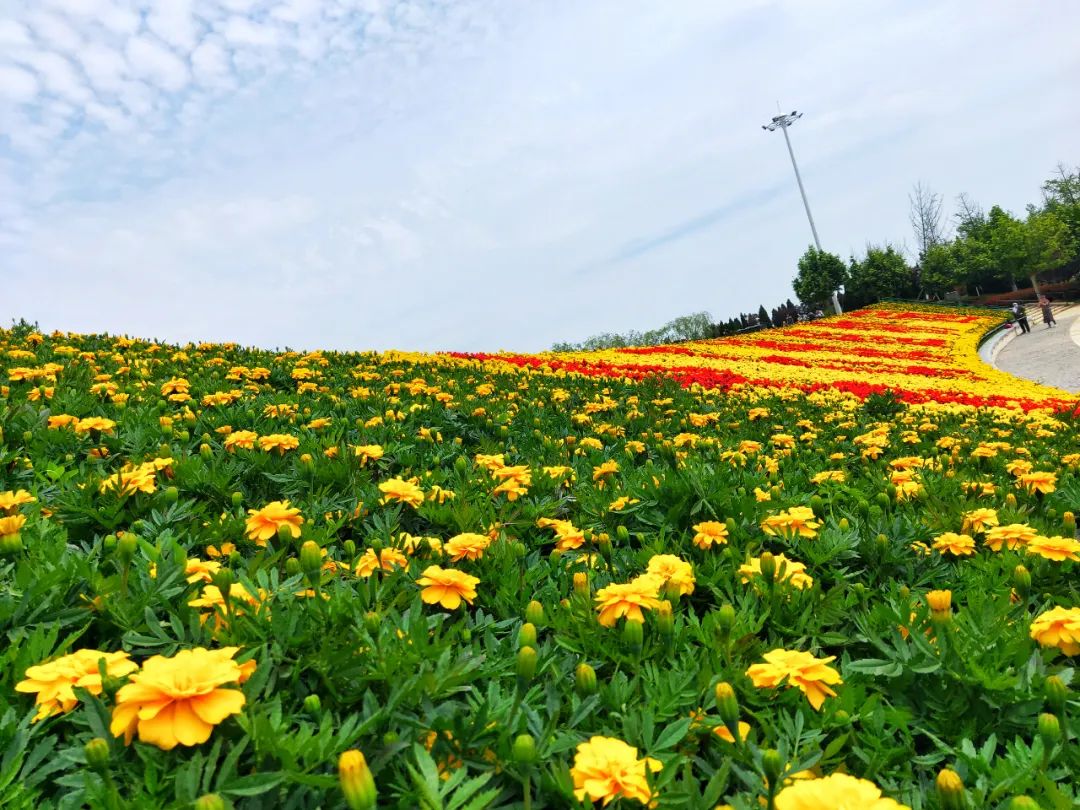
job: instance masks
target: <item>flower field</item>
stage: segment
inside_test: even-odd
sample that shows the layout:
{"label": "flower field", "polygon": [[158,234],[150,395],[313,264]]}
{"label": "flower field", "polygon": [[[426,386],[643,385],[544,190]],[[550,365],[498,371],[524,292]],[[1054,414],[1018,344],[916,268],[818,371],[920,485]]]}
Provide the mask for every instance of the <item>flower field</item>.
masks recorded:
{"label": "flower field", "polygon": [[748,810],[1066,808],[1080,806],[1080,711],[1074,667],[1080,654],[1080,549],[1073,512],[1080,504],[1080,432],[1071,397],[980,365],[975,344],[1000,318],[988,312],[882,306],[824,321],[719,341],[579,354],[522,355],[281,353],[210,344],[171,346],[124,338],[36,333],[25,327],[0,332],[0,744],[0,806],[19,808],[565,808],[597,806]]}

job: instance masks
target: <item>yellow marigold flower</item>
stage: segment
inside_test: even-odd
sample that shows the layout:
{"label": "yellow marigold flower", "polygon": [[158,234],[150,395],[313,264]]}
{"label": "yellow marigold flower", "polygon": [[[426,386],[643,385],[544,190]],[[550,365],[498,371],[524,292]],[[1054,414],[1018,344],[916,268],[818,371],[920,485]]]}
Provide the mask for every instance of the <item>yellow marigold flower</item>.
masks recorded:
{"label": "yellow marigold flower", "polygon": [[939,613],[951,610],[952,592],[944,589],[942,590],[933,590],[927,593],[927,603],[931,610]]}
{"label": "yellow marigold flower", "polygon": [[967,556],[975,553],[975,546],[973,538],[965,534],[959,534],[952,532],[947,532],[940,535],[934,540],[932,548],[944,554],[949,553],[955,556]]}
{"label": "yellow marigold flower", "polygon": [[20,532],[26,521],[26,516],[19,514],[0,517],[0,538],[12,536]]}
{"label": "yellow marigold flower", "polygon": [[288,450],[296,449],[299,445],[299,438],[288,434],[269,434],[258,438],[258,443],[261,449],[266,452],[277,450],[279,455],[283,455]]}
{"label": "yellow marigold flower", "polygon": [[600,481],[607,476],[615,474],[619,471],[619,467],[618,463],[612,460],[608,460],[593,468],[592,481]]}
{"label": "yellow marigold flower", "polygon": [[457,562],[462,559],[475,560],[481,559],[491,540],[487,535],[471,533],[461,533],[451,538],[443,546],[443,550],[450,558],[450,562]]}
{"label": "yellow marigold flower", "polygon": [[668,554],[661,554],[652,556],[647,565],[646,575],[659,578],[663,586],[670,585],[676,589],[680,595],[689,595],[694,591],[695,579],[692,565],[676,556]]}
{"label": "yellow marigold flower", "polygon": [[463,601],[471,605],[476,597],[476,586],[480,580],[476,577],[454,569],[444,569],[436,565],[431,565],[426,568],[416,583],[422,587],[421,596],[423,602],[429,604],[438,604],[449,610],[457,609]]}
{"label": "yellow marigold flower", "polygon": [[259,440],[259,436],[256,432],[248,430],[239,430],[228,433],[224,441],[224,446],[226,450],[231,452],[238,448],[245,449],[253,449],[255,442]]}
{"label": "yellow marigold flower", "polygon": [[758,502],[765,502],[771,500],[771,492],[764,490],[759,487],[755,487],[754,492],[755,500]]}
{"label": "yellow marigold flower", "polygon": [[35,700],[38,710],[33,722],[42,720],[50,716],[70,711],[78,702],[72,687],[80,687],[97,696],[103,691],[99,663],[104,658],[106,674],[112,678],[121,678],[138,669],[137,664],[129,660],[127,652],[103,652],[91,649],[81,649],[48,662],[30,667],[25,671],[25,679],[16,684],[14,688],[18,692],[38,694]]}
{"label": "yellow marigold flower", "polygon": [[752,680],[755,686],[761,688],[775,688],[786,680],[789,687],[794,687],[803,692],[814,709],[820,709],[826,696],[836,696],[830,685],[843,684],[838,671],[826,665],[835,660],[835,656],[818,659],[809,652],[779,649],[774,649],[764,655],[765,662],[751,665],[746,673]]}
{"label": "yellow marigold flower", "polygon": [[784,449],[790,449],[794,447],[795,443],[794,437],[788,434],[779,433],[772,436],[770,441],[774,447]]}
{"label": "yellow marigold flower", "polygon": [[579,801],[587,800],[591,802],[602,800],[605,806],[615,799],[630,799],[648,805],[654,798],[647,781],[647,772],[659,772],[663,766],[658,760],[647,757],[639,760],[637,749],[618,739],[593,735],[589,740],[578,745],[571,771],[576,797]]}
{"label": "yellow marigold flower", "polygon": [[[730,730],[724,725],[719,725],[713,729],[714,734],[726,742],[731,743],[735,743],[735,739]],[[737,728],[740,742],[746,740],[751,728],[748,722],[742,721],[738,721]]]}
{"label": "yellow marigold flower", "polygon": [[393,478],[381,483],[378,487],[384,496],[380,501],[381,505],[394,501],[406,503],[418,509],[424,502],[424,493],[415,483],[397,478]]}
{"label": "yellow marigold flower", "polygon": [[123,736],[128,745],[137,731],[139,740],[169,751],[178,745],[193,746],[206,742],[215,726],[231,715],[239,713],[246,702],[241,690],[222,686],[242,683],[248,672],[232,659],[239,648],[228,647],[212,651],[199,647],[189,650],[182,650],[171,658],[155,655],[145,661],[141,672],[131,676],[130,682],[118,691],[110,729],[115,736]]}
{"label": "yellow marigold flower", "polygon": [[[213,575],[219,571],[221,566],[219,562],[212,560],[202,560],[198,558],[188,558],[185,565],[185,571],[186,581],[190,583],[201,582],[208,584],[212,582]],[[156,577],[157,573],[157,568],[156,564],[151,564],[149,571],[151,577]]]}
{"label": "yellow marigold flower", "polygon": [[25,490],[19,489],[20,490],[0,492],[0,512],[14,512],[19,506],[34,502],[38,499]]}
{"label": "yellow marigold flower", "polygon": [[332,424],[332,419],[328,417],[320,417],[310,421],[306,426],[308,429],[317,430],[322,429]]}
{"label": "yellow marigold flower", "polygon": [[874,783],[846,774],[836,773],[820,779],[805,779],[796,781],[781,790],[775,798],[775,810],[909,810],[909,808],[889,798],[882,797],[880,789]]}
{"label": "yellow marigold flower", "polygon": [[[814,578],[805,573],[806,567],[803,563],[788,558],[783,554],[774,554],[775,564],[775,577],[777,581],[783,581],[800,590],[812,587]],[[761,557],[752,557],[749,561],[741,566],[738,570],[741,580],[744,584],[761,575]]]}
{"label": "yellow marigold flower", "polygon": [[76,433],[87,433],[93,430],[102,433],[113,433],[116,423],[110,419],[99,417],[87,417],[89,418],[79,419],[74,428]]}
{"label": "yellow marigold flower", "polygon": [[998,526],[999,522],[996,510],[991,508],[980,508],[964,513],[961,532],[971,532],[976,533],[983,532],[985,529]]}
{"label": "yellow marigold flower", "polygon": [[375,444],[369,445],[359,445],[354,448],[355,457],[360,458],[360,465],[364,466],[370,461],[376,461],[382,458],[384,454],[384,449],[381,445]]}
{"label": "yellow marigold flower", "polygon": [[693,543],[699,548],[705,550],[709,549],[713,544],[727,544],[729,535],[727,528],[724,523],[716,521],[707,521],[696,524],[692,527],[695,534],[693,538]]}
{"label": "yellow marigold flower", "polygon": [[1056,647],[1069,656],[1080,655],[1080,608],[1067,608],[1058,606],[1044,612],[1035,618],[1030,627],[1030,637],[1045,647]]}
{"label": "yellow marigold flower", "polygon": [[760,407],[756,407],[749,410],[747,416],[750,421],[756,421],[768,418],[770,416],[770,412],[768,408]]}
{"label": "yellow marigold flower", "polygon": [[608,511],[618,512],[623,510],[628,506],[639,502],[639,499],[628,497],[630,496],[623,496],[618,498],[609,505]]}
{"label": "yellow marigold flower", "polygon": [[234,544],[229,542],[223,542],[220,547],[212,545],[208,546],[206,550],[207,555],[211,557],[229,557],[236,548]]}
{"label": "yellow marigold flower", "polygon": [[[214,619],[214,629],[219,629],[227,623],[228,609],[224,596],[220,589],[212,584],[206,584],[203,588],[200,596],[187,602],[190,607],[209,609]],[[252,606],[257,608],[266,595],[261,589],[258,597],[254,596],[241,583],[233,583],[229,590],[229,601],[233,606],[233,611],[237,614],[243,614],[243,609],[238,605],[245,605]],[[204,621],[208,614],[203,614]]]}
{"label": "yellow marigold flower", "polygon": [[560,551],[574,550],[581,547],[585,541],[583,530],[576,527],[570,521],[546,518],[539,518],[536,524],[538,528],[553,528],[557,539],[556,549]]}
{"label": "yellow marigold flower", "polygon": [[619,618],[625,616],[629,621],[644,622],[643,608],[651,610],[659,606],[658,590],[663,581],[658,578],[645,575],[627,583],[609,585],[599,590],[594,597],[599,613],[598,620],[602,626],[613,627]]}
{"label": "yellow marigold flower", "polygon": [[815,484],[819,484],[831,482],[843,483],[846,479],[846,472],[838,470],[826,470],[816,474],[811,478],[811,482]]}
{"label": "yellow marigold flower", "polygon": [[270,502],[260,509],[248,509],[249,518],[246,523],[246,536],[260,546],[265,546],[268,540],[276,535],[279,531],[281,526],[287,526],[290,534],[295,539],[301,535],[301,526],[304,522],[299,509],[291,506],[288,500]]}
{"label": "yellow marigold flower", "polygon": [[407,571],[409,567],[409,559],[397,549],[389,548],[382,549],[376,557],[374,550],[368,548],[357,563],[355,571],[356,575],[365,578],[369,577],[377,570],[389,571],[396,567],[401,568]]}
{"label": "yellow marigold flower", "polygon": [[1009,550],[1014,550],[1019,547],[1025,545],[1038,535],[1037,529],[1025,524],[1009,524],[991,528],[985,535],[984,541],[991,550],[996,552],[1001,550],[1003,542]]}
{"label": "yellow marigold flower", "polygon": [[1023,488],[1030,493],[1038,493],[1043,495],[1047,495],[1055,491],[1057,478],[1056,474],[1049,472],[1029,472],[1017,476],[1017,485]]}
{"label": "yellow marigold flower", "polygon": [[636,440],[632,440],[625,443],[625,450],[628,452],[636,455],[645,452],[646,447],[644,443]]}
{"label": "yellow marigold flower", "polygon": [[72,415],[62,414],[49,416],[47,420],[47,428],[52,430],[74,425],[79,421],[78,417]]}
{"label": "yellow marigold flower", "polygon": [[1058,536],[1047,537],[1043,536],[1037,536],[1027,543],[1026,551],[1030,554],[1036,554],[1046,559],[1060,562],[1065,560],[1080,561],[1080,542],[1073,538]]}
{"label": "yellow marigold flower", "polygon": [[813,511],[810,507],[793,507],[788,510],[766,518],[761,525],[762,530],[767,534],[792,539],[797,537],[814,538],[820,525],[815,519]]}
{"label": "yellow marigold flower", "polygon": [[156,490],[156,483],[153,469],[141,466],[133,469],[122,470],[115,475],[104,480],[99,487],[101,493],[113,491],[121,495],[131,495],[137,492],[152,493]]}

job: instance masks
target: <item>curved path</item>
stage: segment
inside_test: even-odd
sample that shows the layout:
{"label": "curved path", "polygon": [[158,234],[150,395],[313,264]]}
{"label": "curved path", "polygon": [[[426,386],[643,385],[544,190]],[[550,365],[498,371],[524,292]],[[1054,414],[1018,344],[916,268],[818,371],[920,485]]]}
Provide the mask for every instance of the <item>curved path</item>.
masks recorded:
{"label": "curved path", "polygon": [[1028,315],[1032,331],[1028,334],[1016,334],[1005,337],[999,349],[995,350],[994,364],[1000,369],[1020,377],[1073,392],[1080,392],[1080,305],[1075,305],[1055,314],[1058,326],[1049,329],[1043,324],[1040,309],[1028,306]]}

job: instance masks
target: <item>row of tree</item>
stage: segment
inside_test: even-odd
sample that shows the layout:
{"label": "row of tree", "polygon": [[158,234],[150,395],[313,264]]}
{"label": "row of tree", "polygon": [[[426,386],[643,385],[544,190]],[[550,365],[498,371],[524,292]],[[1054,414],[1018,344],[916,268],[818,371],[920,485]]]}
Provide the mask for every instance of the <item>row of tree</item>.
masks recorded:
{"label": "row of tree", "polygon": [[931,298],[954,294],[982,294],[1019,289],[1018,281],[1038,292],[1039,278],[1050,272],[1067,278],[1080,269],[1080,168],[1070,170],[1060,163],[1055,176],[1043,183],[1041,204],[1027,206],[1025,217],[1017,217],[996,204],[986,211],[965,194],[959,195],[952,224],[944,218],[942,196],[918,183],[910,196],[910,218],[917,250],[915,265],[909,265],[902,252],[892,245],[868,246],[862,258],[851,257],[846,265],[838,255],[809,248],[799,261],[793,287],[800,301],[808,305],[826,305],[834,290],[843,289],[842,303],[847,310],[888,298]]}

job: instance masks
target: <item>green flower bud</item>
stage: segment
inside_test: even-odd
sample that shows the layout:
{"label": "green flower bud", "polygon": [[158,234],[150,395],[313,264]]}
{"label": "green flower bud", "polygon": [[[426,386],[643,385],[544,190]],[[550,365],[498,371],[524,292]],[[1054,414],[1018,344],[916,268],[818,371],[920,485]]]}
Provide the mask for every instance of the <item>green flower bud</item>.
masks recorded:
{"label": "green flower bud", "polygon": [[946,768],[940,771],[936,779],[936,787],[939,800],[942,810],[964,810],[966,803],[964,785],[958,774],[953,770]]}
{"label": "green flower bud", "polygon": [[377,611],[366,611],[364,618],[365,629],[372,635],[377,635],[381,624],[381,617]]}
{"label": "green flower bud", "polygon": [[644,641],[644,626],[643,622],[633,621],[628,619],[624,621],[622,632],[622,641],[629,649],[636,652],[642,649]]}
{"label": "green flower bud", "polygon": [[163,490],[164,500],[169,504],[173,504],[177,502],[179,497],[179,492],[177,487],[173,486],[169,486]]}
{"label": "green flower bud", "polygon": [[0,536],[0,554],[6,555],[15,554],[22,550],[23,544],[20,532],[13,532],[13,533]]}
{"label": "green flower bud", "polygon": [[304,700],[303,705],[305,711],[314,716],[318,716],[321,712],[321,699],[318,694],[309,694]]}
{"label": "green flower bud", "polygon": [[850,529],[850,522],[846,517],[842,517],[838,522],[838,526],[841,530],[846,531]]}
{"label": "green flower bud", "polygon": [[575,689],[580,696],[586,697],[595,693],[598,689],[596,673],[592,666],[586,663],[580,663],[576,669],[575,674]]}
{"label": "green flower bud", "polygon": [[728,532],[729,537],[733,537],[736,531],[737,527],[736,523],[734,519],[729,517],[725,521],[725,526]]}
{"label": "green flower bud", "polygon": [[601,536],[598,542],[598,547],[602,558],[606,561],[610,561],[612,558],[613,550],[610,538],[606,534]]}
{"label": "green flower bud", "polygon": [[1045,680],[1044,687],[1044,692],[1047,706],[1059,717],[1064,716],[1066,704],[1069,698],[1069,689],[1059,676],[1054,675],[1049,677]]}
{"label": "green flower bud", "polygon": [[629,540],[629,532],[626,526],[621,525],[616,528],[616,536],[619,541],[624,543]]}
{"label": "green flower bud", "polygon": [[531,764],[535,762],[537,758],[537,754],[535,740],[531,734],[524,733],[517,736],[514,741],[512,747],[512,756],[515,761],[522,764]]}
{"label": "green flower bud", "polygon": [[121,532],[118,537],[116,549],[116,553],[123,565],[126,566],[130,564],[138,548],[138,538],[133,533],[127,532]]}
{"label": "green flower bud", "polygon": [[194,804],[194,810],[228,810],[232,804],[218,794],[211,793],[205,794],[197,799]]}
{"label": "green flower bud", "polygon": [[383,736],[383,742],[384,746],[389,746],[393,745],[399,741],[399,734],[395,731],[387,731]]}
{"label": "green flower bud", "polygon": [[1043,742],[1045,749],[1050,750],[1060,739],[1062,735],[1059,719],[1053,714],[1046,713],[1039,714],[1037,725],[1038,733]]}
{"label": "green flower bud", "polygon": [[284,545],[287,545],[294,540],[291,524],[283,523],[278,526],[277,537],[278,541]]}
{"label": "green flower bud", "polygon": [[767,749],[762,752],[762,770],[767,782],[771,786],[776,786],[784,769],[784,762],[779,752],[774,749]]}
{"label": "green flower bud", "polygon": [[373,777],[362,753],[358,750],[353,749],[345,752],[340,757],[338,767],[340,785],[346,802],[351,810],[373,810],[376,806],[377,792]]}
{"label": "green flower bud", "polygon": [[715,686],[715,694],[719,715],[734,737],[738,739],[739,706],[735,692],[731,684],[723,680]]}
{"label": "green flower bud", "polygon": [[[875,497],[876,505],[883,510],[887,511],[891,503],[890,495],[887,490],[886,492],[878,493]],[[895,486],[890,485],[890,486],[895,494]]]}
{"label": "green flower bud", "polygon": [[674,634],[674,621],[671,601],[661,601],[657,609],[657,625],[661,637],[666,640],[670,640]]}
{"label": "green flower bud", "polygon": [[209,443],[204,442],[200,444],[199,451],[200,456],[205,459],[209,459],[213,457],[213,451]]}
{"label": "green flower bud", "polygon": [[1063,513],[1062,520],[1063,529],[1067,536],[1074,537],[1076,533],[1076,522],[1074,513],[1071,511],[1067,511]]}
{"label": "green flower bud", "polygon": [[234,508],[238,508],[242,506],[243,500],[242,494],[238,491],[234,491],[231,495],[231,503]]}
{"label": "green flower bud", "polygon": [[1018,796],[1011,799],[1008,805],[1008,810],[1040,810],[1039,805],[1035,800],[1025,796]]}
{"label": "green flower bud", "polygon": [[760,570],[762,578],[767,582],[772,582],[776,573],[776,564],[774,555],[769,552],[763,552],[759,558],[760,564]]}
{"label": "green flower bud", "polygon": [[300,561],[295,557],[288,557],[285,562],[285,568],[287,576],[295,576],[302,573],[302,567]]}
{"label": "green flower bud", "polygon": [[343,544],[343,549],[347,559],[350,563],[355,560],[356,552],[356,544],[352,539],[348,539]]}
{"label": "green flower bud", "polygon": [[717,610],[717,631],[723,641],[729,638],[734,627],[736,619],[736,614],[732,605],[728,604],[724,604]]}
{"label": "green flower bud", "polygon": [[92,769],[98,772],[102,772],[108,767],[110,756],[110,750],[109,743],[104,739],[100,737],[95,737],[87,742],[84,747],[84,753],[88,766]]}
{"label": "green flower bud", "polygon": [[535,625],[529,622],[525,622],[519,630],[518,639],[518,644],[520,648],[529,647],[537,647],[537,630]]}
{"label": "green flower bud", "polygon": [[321,571],[322,565],[322,560],[321,549],[315,541],[308,540],[303,543],[301,547],[299,556],[301,569],[309,579],[313,579],[318,576]]}
{"label": "green flower bud", "polygon": [[234,579],[233,572],[228,568],[223,567],[213,574],[212,580],[213,584],[218,588],[223,598],[227,601],[229,596]]}
{"label": "green flower bud", "polygon": [[537,669],[538,657],[535,648],[528,646],[524,646],[518,652],[516,660],[516,672],[519,684],[523,687],[529,683],[535,675]]}
{"label": "green flower bud", "polygon": [[1022,597],[1028,596],[1031,590],[1032,580],[1029,570],[1024,565],[1017,565],[1014,570],[1012,579],[1014,588],[1017,594]]}
{"label": "green flower bud", "polygon": [[542,626],[545,622],[545,614],[543,606],[538,600],[533,600],[528,603],[525,612],[525,617],[527,622],[537,626]]}
{"label": "green flower bud", "polygon": [[820,496],[816,494],[810,497],[809,505],[816,517],[821,518],[824,516],[825,508],[824,500]]}

